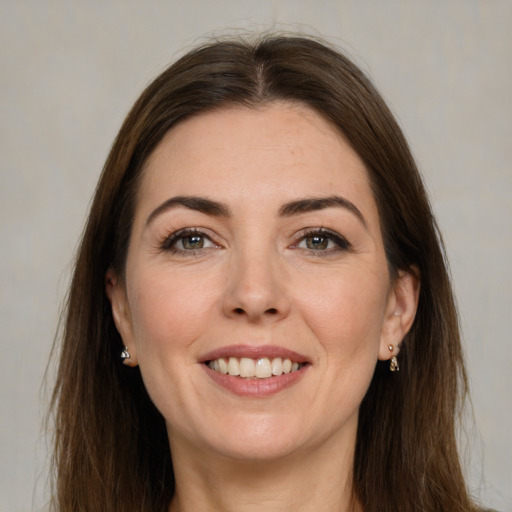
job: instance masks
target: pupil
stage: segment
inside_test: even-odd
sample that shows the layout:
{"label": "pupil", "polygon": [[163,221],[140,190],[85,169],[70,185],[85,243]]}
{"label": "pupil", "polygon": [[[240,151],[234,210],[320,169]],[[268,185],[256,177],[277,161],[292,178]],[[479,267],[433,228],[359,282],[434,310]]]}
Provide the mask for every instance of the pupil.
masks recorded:
{"label": "pupil", "polygon": [[325,249],[327,248],[328,240],[327,238],[319,236],[313,236],[309,238],[308,239],[308,246],[310,249],[314,249],[316,250],[321,249]]}
{"label": "pupil", "polygon": [[190,236],[183,239],[183,245],[185,249],[198,249],[203,247],[203,240],[202,236],[198,235],[192,235],[194,236]]}

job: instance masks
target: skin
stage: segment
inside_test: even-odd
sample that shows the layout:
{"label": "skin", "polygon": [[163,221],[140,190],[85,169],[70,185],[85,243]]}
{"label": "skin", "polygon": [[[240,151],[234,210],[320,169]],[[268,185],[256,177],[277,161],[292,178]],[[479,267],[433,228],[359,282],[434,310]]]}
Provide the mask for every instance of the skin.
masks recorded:
{"label": "skin", "polygon": [[[387,266],[378,213],[363,162],[338,132],[313,110],[299,104],[275,103],[257,109],[227,108],[186,120],[169,132],[147,161],[138,197],[124,278],[108,272],[107,288],[116,325],[131,354],[131,364],[138,364],[149,394],[166,421],[178,486],[171,510],[294,510],[359,510],[352,500],[351,480],[359,406],[371,380],[377,359],[390,359],[413,322],[418,298],[418,283],[408,272],[391,281]],[[200,359],[207,353],[226,345],[276,345],[305,355],[309,363],[295,384],[267,397],[241,397],[214,383]],[[282,216],[283,204],[307,198],[326,198],[335,194],[357,207],[363,219],[352,210],[339,205]],[[169,198],[180,196],[198,196],[219,202],[229,209],[229,216],[212,215],[179,205],[158,210]],[[191,250],[189,238],[168,242],[170,234],[192,227],[205,234]],[[349,243],[340,245],[332,238],[317,244],[308,229],[328,229]]]}

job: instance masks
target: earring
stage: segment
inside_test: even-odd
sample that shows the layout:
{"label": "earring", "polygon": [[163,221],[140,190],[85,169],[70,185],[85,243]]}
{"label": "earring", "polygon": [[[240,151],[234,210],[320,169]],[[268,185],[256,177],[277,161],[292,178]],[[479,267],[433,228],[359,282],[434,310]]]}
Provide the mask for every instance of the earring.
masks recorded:
{"label": "earring", "polygon": [[130,354],[127,346],[125,346],[120,356],[123,362],[126,366],[133,367],[137,366],[137,364],[133,362],[131,358],[131,354]]}
{"label": "earring", "polygon": [[390,371],[393,372],[399,371],[399,365],[396,356],[393,356],[390,361]]}
{"label": "earring", "polygon": [[389,351],[392,352],[393,352],[394,348],[395,347],[391,344],[389,344],[388,347]]}

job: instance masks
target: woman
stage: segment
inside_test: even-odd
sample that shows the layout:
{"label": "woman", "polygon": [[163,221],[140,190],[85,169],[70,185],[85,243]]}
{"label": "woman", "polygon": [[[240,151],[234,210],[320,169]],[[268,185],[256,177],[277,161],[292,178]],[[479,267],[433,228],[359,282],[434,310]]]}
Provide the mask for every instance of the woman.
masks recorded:
{"label": "woman", "polygon": [[214,43],[190,52],[150,84],[130,112],[112,148],[99,183],[78,254],[70,293],[54,402],[56,489],[56,510],[156,511],[247,510],[406,511],[476,511],[467,493],[456,449],[455,420],[467,387],[455,308],[439,236],[420,176],[398,124],[368,79],[344,56],[311,38],[275,37],[256,42],[232,41]]}

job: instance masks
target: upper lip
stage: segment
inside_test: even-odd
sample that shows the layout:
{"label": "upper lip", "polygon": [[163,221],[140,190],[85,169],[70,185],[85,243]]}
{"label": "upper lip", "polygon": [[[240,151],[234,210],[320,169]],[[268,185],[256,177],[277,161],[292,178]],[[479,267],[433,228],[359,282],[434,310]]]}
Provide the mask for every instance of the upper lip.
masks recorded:
{"label": "upper lip", "polygon": [[278,358],[289,359],[293,362],[306,363],[311,362],[309,358],[292,350],[283,347],[272,345],[229,345],[213,350],[200,357],[199,362],[203,363],[216,359],[233,357],[240,358],[260,359],[265,357],[270,358]]}

